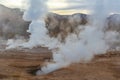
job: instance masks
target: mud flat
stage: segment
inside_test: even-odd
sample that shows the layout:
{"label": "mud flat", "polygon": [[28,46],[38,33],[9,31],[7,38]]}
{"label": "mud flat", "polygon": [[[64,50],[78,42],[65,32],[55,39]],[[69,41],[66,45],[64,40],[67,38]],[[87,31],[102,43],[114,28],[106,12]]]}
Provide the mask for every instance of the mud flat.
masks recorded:
{"label": "mud flat", "polygon": [[109,52],[103,55],[96,55],[94,59],[91,62],[87,63],[79,63],[73,64],[66,68],[61,69],[46,75],[40,76],[39,76],[34,75],[34,72],[38,69],[40,69],[40,67],[44,61],[49,61],[52,57],[52,55],[50,51],[46,48],[42,48],[38,47],[40,48],[29,49],[14,50],[0,51],[0,80],[120,80],[120,52],[118,51],[113,52]]}

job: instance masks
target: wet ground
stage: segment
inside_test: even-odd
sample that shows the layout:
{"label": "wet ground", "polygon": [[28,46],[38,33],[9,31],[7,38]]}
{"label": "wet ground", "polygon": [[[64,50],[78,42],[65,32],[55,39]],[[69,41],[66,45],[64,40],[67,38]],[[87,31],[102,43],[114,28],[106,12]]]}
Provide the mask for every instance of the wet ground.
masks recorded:
{"label": "wet ground", "polygon": [[120,53],[119,51],[109,52],[103,55],[96,55],[94,59],[88,63],[78,63],[70,65],[69,67],[58,70],[46,75],[38,76],[34,75],[34,73],[38,68],[39,70],[41,66],[44,61],[49,61],[52,56],[51,52],[49,51],[45,48],[35,48],[30,50],[28,49],[14,50],[0,51],[0,80],[120,80]]}

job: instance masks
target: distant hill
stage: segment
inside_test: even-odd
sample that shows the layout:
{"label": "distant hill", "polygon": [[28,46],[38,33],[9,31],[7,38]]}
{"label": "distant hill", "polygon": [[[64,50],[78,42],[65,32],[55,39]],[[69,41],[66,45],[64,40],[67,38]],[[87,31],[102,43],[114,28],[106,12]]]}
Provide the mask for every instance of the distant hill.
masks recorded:
{"label": "distant hill", "polygon": [[[47,14],[45,19],[46,27],[48,30],[48,34],[52,37],[56,37],[61,36],[63,40],[68,34],[69,33],[77,33],[79,32],[77,28],[77,26],[81,25],[84,26],[82,25],[87,25],[89,23],[88,18],[90,15],[85,14],[77,13],[70,15],[61,15],[54,13],[48,13],[48,16]],[[16,38],[14,37],[19,36],[28,37],[28,33],[25,31],[27,30],[30,23],[31,22],[27,22],[23,20],[22,15],[23,17],[23,12],[19,9],[17,8],[13,9],[6,7],[2,5],[0,5],[0,36],[4,38],[5,39],[12,38]],[[111,15],[107,18],[105,23],[106,29],[104,30],[114,30],[120,32],[120,14],[114,14],[112,15]]]}
{"label": "distant hill", "polygon": [[13,38],[18,35],[19,36],[26,36],[27,35],[26,31],[28,27],[29,23],[30,22],[26,22],[22,19],[23,13],[21,10],[16,8],[14,9],[9,8],[2,5],[0,5],[0,36],[5,39],[12,38]]}
{"label": "distant hill", "polygon": [[[92,22],[90,21],[89,20],[90,15],[80,13],[76,13],[71,15],[61,15],[53,13],[49,13],[46,17],[45,21],[46,23],[46,27],[48,30],[48,34],[52,37],[56,37],[61,36],[64,40],[64,36],[65,37],[70,33],[78,33],[80,31],[77,27],[81,25],[83,27],[85,25],[91,25],[88,23]],[[116,31],[120,33],[120,14],[113,14],[111,15],[106,18],[104,28],[105,32],[108,31],[113,30],[111,31]]]}

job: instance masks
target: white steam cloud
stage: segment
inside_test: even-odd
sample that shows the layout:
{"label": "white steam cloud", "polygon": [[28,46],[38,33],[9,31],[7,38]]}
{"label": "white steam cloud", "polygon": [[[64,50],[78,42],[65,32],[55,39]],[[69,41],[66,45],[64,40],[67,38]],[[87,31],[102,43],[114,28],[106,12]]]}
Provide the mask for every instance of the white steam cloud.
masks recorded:
{"label": "white steam cloud", "polygon": [[45,4],[47,3],[44,3],[48,0],[29,0],[29,4],[30,4],[27,11],[24,13],[23,19],[28,21],[29,20],[30,21],[37,20],[44,17],[45,16],[45,12],[46,14],[48,10],[47,11],[47,6]]}
{"label": "white steam cloud", "polygon": [[[82,30],[77,35],[73,33],[68,35],[65,40],[65,43],[61,43],[58,38],[51,38],[47,33],[48,31],[45,26],[44,18],[47,12],[46,0],[30,0],[30,6],[26,12],[25,13],[23,18],[28,21],[32,21],[29,27],[28,33],[29,32],[31,33],[29,42],[22,44],[18,45],[21,46],[31,48],[35,47],[36,46],[41,46],[48,47],[53,53],[53,60],[54,61],[45,63],[45,66],[42,67],[40,71],[39,69],[36,74],[39,75],[41,75],[49,73],[53,71],[67,66],[73,63],[79,62],[85,60],[83,61],[88,61],[93,58],[94,55],[98,54],[102,54],[104,53],[110,48],[108,44],[108,39],[113,38],[115,38],[116,34],[117,33],[112,33],[110,32],[106,33],[102,30],[104,30],[105,20],[110,14],[114,12],[118,12],[119,13],[116,8],[117,8],[120,6],[119,4],[115,5],[112,7],[109,5],[113,5],[113,2],[109,0],[95,0],[92,1],[88,0],[92,5],[92,2],[94,1],[95,4],[91,6],[86,5],[87,7],[91,7],[93,12],[91,17],[88,19],[90,20],[88,24],[84,26],[79,25],[78,28],[78,29]],[[119,3],[119,1],[118,0],[114,0],[115,3],[115,1]],[[110,40],[109,42],[111,43]],[[113,41],[115,41],[114,39]],[[111,35],[112,34],[114,35]]]}

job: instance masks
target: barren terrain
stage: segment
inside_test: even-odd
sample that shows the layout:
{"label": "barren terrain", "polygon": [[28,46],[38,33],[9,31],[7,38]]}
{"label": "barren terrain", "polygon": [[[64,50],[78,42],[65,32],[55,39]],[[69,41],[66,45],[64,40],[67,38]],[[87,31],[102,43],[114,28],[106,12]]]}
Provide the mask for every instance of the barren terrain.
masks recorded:
{"label": "barren terrain", "polygon": [[0,51],[0,80],[120,80],[120,52],[118,51],[113,52],[109,52],[103,55],[97,55],[93,60],[88,63],[79,63],[73,64],[68,67],[58,70],[46,75],[38,76],[35,75],[35,72],[38,68],[39,70],[41,65],[44,61],[48,60],[46,61],[50,60],[51,57],[52,59],[52,55],[50,51],[45,48],[35,48],[30,50],[26,49],[16,50]]}

